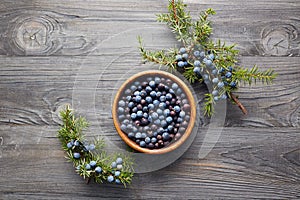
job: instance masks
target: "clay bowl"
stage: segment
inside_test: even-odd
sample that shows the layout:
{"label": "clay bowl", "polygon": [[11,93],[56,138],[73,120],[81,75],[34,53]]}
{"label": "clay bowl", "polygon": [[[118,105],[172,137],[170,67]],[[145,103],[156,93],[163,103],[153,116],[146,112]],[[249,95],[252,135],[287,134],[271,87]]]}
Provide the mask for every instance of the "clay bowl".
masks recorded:
{"label": "clay bowl", "polygon": [[[139,152],[151,154],[163,154],[174,150],[184,143],[190,135],[194,125],[196,116],[196,107],[194,98],[190,90],[182,80],[176,76],[170,73],[158,70],[151,70],[142,72],[134,75],[124,82],[119,89],[116,95],[113,103],[112,112],[113,122],[118,133],[125,143],[135,150]],[[159,92],[165,97],[160,98]],[[151,93],[151,90],[157,94]]]}

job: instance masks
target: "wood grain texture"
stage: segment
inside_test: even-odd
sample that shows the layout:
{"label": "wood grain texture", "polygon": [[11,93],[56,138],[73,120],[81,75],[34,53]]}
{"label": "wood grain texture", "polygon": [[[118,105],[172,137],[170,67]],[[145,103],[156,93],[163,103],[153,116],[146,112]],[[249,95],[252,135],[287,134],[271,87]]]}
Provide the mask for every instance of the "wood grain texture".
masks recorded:
{"label": "wood grain texture", "polygon": [[[236,94],[250,113],[244,116],[236,106],[228,103],[225,124],[212,130],[209,119],[200,114],[198,134],[188,151],[177,161],[165,168],[155,172],[135,175],[132,186],[125,189],[119,186],[87,184],[74,172],[73,167],[65,159],[56,135],[60,121],[57,113],[67,104],[73,104],[79,112],[91,122],[91,127],[87,134],[89,138],[99,134],[110,138],[115,144],[123,145],[113,126],[110,108],[117,89],[129,76],[143,70],[158,68],[148,64],[142,64],[137,48],[136,35],[142,35],[147,48],[156,49],[179,46],[169,29],[163,24],[155,22],[155,13],[166,12],[167,1],[151,0],[88,0],[64,1],[52,0],[14,1],[2,0],[0,6],[0,199],[169,199],[300,199],[300,42],[299,38],[300,24],[300,3],[296,1],[282,0],[243,1],[239,0],[227,1],[223,0],[207,1],[185,0],[193,17],[197,17],[197,12],[212,6],[218,13],[212,17],[214,32],[213,38],[235,43],[240,51],[240,64],[246,67],[252,67],[255,63],[263,69],[274,68],[279,75],[272,85],[264,86],[260,84],[249,86],[243,85]],[[205,133],[210,129],[211,133],[223,132],[211,152],[204,159],[198,160],[199,147],[209,148],[210,144],[204,142]],[[192,87],[201,107],[207,87],[195,83]]]}
{"label": "wood grain texture", "polygon": [[282,130],[275,128],[225,128],[219,141],[211,153],[202,161],[197,158],[197,152],[201,143],[201,134],[196,138],[193,144],[183,157],[168,167],[153,173],[141,174],[136,174],[133,184],[126,189],[116,186],[91,184],[86,186],[79,176],[75,174],[71,165],[63,157],[63,153],[60,149],[60,145],[55,136],[57,127],[53,126],[28,126],[24,127],[6,126],[1,126],[3,142],[1,146],[1,174],[0,185],[3,199],[54,199],[58,197],[62,199],[69,199],[75,197],[79,199],[87,198],[96,199],[100,197],[112,199],[124,198],[137,199],[196,199],[219,198],[238,199],[242,198],[249,199],[299,199],[299,183],[300,179],[299,162],[299,131],[293,127]]}

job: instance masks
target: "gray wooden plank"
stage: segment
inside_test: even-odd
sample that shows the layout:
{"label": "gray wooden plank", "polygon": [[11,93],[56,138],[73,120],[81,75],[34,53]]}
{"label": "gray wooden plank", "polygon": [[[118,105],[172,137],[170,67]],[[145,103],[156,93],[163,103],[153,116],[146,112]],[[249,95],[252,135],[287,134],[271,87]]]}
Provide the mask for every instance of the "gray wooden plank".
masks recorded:
{"label": "gray wooden plank", "polygon": [[[0,51],[1,55],[80,55],[89,53],[94,51],[98,44],[106,38],[126,30],[144,27],[151,27],[154,31],[166,26],[155,22],[155,13],[166,12],[166,2],[160,1],[134,1],[89,1],[89,3],[82,1],[69,2],[62,5],[60,1],[38,1],[32,2],[20,1],[14,2],[6,1],[2,5],[0,36],[1,40]],[[212,6],[219,14],[212,17],[214,32],[213,38],[219,38],[230,43],[237,43],[242,55],[287,56],[299,56],[299,22],[298,15],[300,7],[298,3],[292,2],[288,0],[272,2],[266,1],[262,1],[258,3],[254,1],[240,1],[200,1],[186,1],[192,4],[188,8],[196,19],[198,12]],[[174,41],[169,42],[172,35],[165,32],[159,32],[155,42],[161,47],[174,45]],[[37,30],[40,30],[37,34],[30,38]]]}
{"label": "gray wooden plank", "polygon": [[[51,124],[55,123],[55,113],[60,106],[66,103],[80,102],[79,108],[87,109],[91,112],[95,112],[94,109],[106,108],[104,113],[109,114],[112,100],[117,89],[124,80],[129,76],[139,71],[148,69],[157,68],[154,66],[146,65],[144,66],[140,64],[140,58],[137,52],[131,54],[118,57],[112,55],[108,56],[64,57],[41,58],[37,57],[26,57],[0,58],[2,65],[0,73],[1,102],[1,123],[32,124]],[[241,87],[238,93],[241,101],[249,111],[248,115],[244,116],[236,106],[228,103],[226,126],[280,127],[285,126],[296,127],[300,126],[299,115],[300,96],[299,83],[300,70],[299,65],[299,58],[295,57],[279,58],[266,58],[242,57],[241,64],[247,67],[251,67],[254,62],[265,69],[272,65],[278,74],[279,74],[273,85],[265,86],[259,83],[250,87],[247,85]],[[206,90],[205,86],[199,87],[196,83],[193,87],[198,95],[198,99],[202,102]],[[85,99],[87,94],[89,94],[90,99]]]}
{"label": "gray wooden plank", "polygon": [[202,133],[200,132],[190,149],[178,160],[168,167],[155,172],[143,174],[136,174],[132,185],[126,189],[117,186],[92,184],[88,185],[75,173],[73,167],[64,158],[64,153],[60,148],[60,144],[56,136],[57,126],[1,126],[0,162],[1,166],[0,193],[3,199],[54,199],[58,197],[62,199],[104,198],[115,199],[123,198],[138,199],[209,199],[213,198],[230,199],[298,199],[300,190],[299,186],[300,178],[299,163],[300,144],[299,130],[295,128],[234,128],[224,128],[219,140],[213,149],[205,159],[198,160],[197,153],[202,143]]}

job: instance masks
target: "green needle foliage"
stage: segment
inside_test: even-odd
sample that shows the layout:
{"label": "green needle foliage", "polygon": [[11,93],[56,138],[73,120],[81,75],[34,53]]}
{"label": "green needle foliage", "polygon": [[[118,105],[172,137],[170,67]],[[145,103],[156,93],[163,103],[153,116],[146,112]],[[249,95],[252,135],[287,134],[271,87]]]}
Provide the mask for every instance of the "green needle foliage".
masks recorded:
{"label": "green needle foliage", "polygon": [[[169,71],[177,70],[182,72],[185,77],[192,83],[197,81],[200,83],[205,82],[206,84],[211,83],[217,75],[221,82],[218,87],[217,83],[212,84],[211,92],[215,90],[218,91],[217,95],[206,94],[204,111],[206,115],[211,116],[214,112],[214,105],[218,100],[229,98],[241,108],[244,113],[248,112],[245,109],[232,92],[236,91],[240,83],[243,82],[250,85],[254,82],[260,81],[267,84],[271,84],[276,75],[272,69],[264,71],[259,70],[257,65],[250,69],[241,67],[237,63],[238,50],[234,49],[235,45],[226,45],[226,43],[219,40],[215,42],[210,39],[212,31],[211,23],[208,19],[210,15],[216,14],[214,10],[210,8],[205,11],[200,13],[197,20],[193,20],[189,12],[185,11],[187,6],[182,0],[169,0],[168,13],[157,14],[157,21],[160,22],[166,23],[174,34],[176,38],[182,45],[188,56],[185,60],[184,66],[180,65],[181,60],[176,58],[181,51],[177,48],[171,48],[167,50],[151,51],[144,48],[143,42],[141,37],[138,37],[139,44],[139,48],[142,58],[146,61],[154,62],[162,66],[166,66]],[[199,57],[195,56],[195,51],[203,51],[205,54],[205,58],[212,60],[212,66],[202,62],[199,66],[200,72],[195,69],[196,67],[195,62]],[[211,74],[214,73],[212,69],[217,70],[218,74]],[[209,55],[214,56],[209,59]],[[223,82],[224,86],[220,87]]]}
{"label": "green needle foliage", "polygon": [[[62,121],[61,129],[58,132],[58,137],[62,143],[62,147],[66,152],[67,155],[66,158],[73,163],[77,173],[89,182],[92,179],[97,183],[107,182],[109,176],[113,176],[114,180],[108,182],[115,183],[122,183],[125,187],[127,183],[130,184],[133,176],[133,169],[132,167],[133,163],[130,157],[123,155],[119,154],[109,155],[103,150],[105,144],[104,140],[100,138],[96,138],[93,143],[89,143],[85,140],[85,136],[83,132],[88,127],[88,123],[85,118],[81,117],[76,117],[71,109],[67,106],[65,110],[60,113]],[[118,159],[122,158],[122,164],[116,168],[111,164]],[[115,171],[120,171],[120,175],[115,175]],[[91,164],[94,162],[94,165]]]}

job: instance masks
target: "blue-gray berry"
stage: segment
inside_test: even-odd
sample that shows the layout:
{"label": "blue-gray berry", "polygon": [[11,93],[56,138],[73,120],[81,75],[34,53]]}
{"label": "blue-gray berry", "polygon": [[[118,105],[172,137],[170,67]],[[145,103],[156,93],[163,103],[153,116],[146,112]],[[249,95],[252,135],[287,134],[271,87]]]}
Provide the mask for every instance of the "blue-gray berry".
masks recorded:
{"label": "blue-gray berry", "polygon": [[119,170],[121,170],[123,168],[122,164],[118,164],[116,168]]}
{"label": "blue-gray berry", "polygon": [[74,154],[73,152],[73,156],[75,159],[79,159],[80,157],[80,153],[75,152]]}
{"label": "blue-gray berry", "polygon": [[116,164],[122,164],[123,163],[123,159],[120,157],[119,156],[116,160]]}
{"label": "blue-gray berry", "polygon": [[98,166],[95,168],[95,172],[97,173],[101,173],[102,172],[102,168]]}
{"label": "blue-gray berry", "polygon": [[111,183],[112,182],[114,181],[114,177],[111,175],[110,174],[107,178],[107,181]]}
{"label": "blue-gray berry", "polygon": [[201,70],[200,67],[195,67],[193,70],[194,73],[199,74]]}
{"label": "blue-gray berry", "polygon": [[181,47],[179,51],[180,51],[181,55],[182,54],[186,53],[186,49],[183,47]]}
{"label": "blue-gray berry", "polygon": [[73,144],[70,142],[67,143],[67,148],[69,149],[73,147]]}
{"label": "blue-gray berry", "polygon": [[121,172],[119,171],[115,171],[114,175],[117,177],[120,176]]}
{"label": "blue-gray berry", "polygon": [[91,168],[90,164],[86,164],[85,167],[86,170],[90,170]]}
{"label": "blue-gray berry", "polygon": [[79,146],[80,144],[78,140],[75,140],[74,142],[74,146]]}
{"label": "blue-gray berry", "polygon": [[117,167],[117,163],[116,162],[112,162],[111,166],[112,168],[116,168]]}
{"label": "blue-gray berry", "polygon": [[219,81],[219,79],[217,78],[213,78],[212,82],[215,84],[217,84]]}
{"label": "blue-gray berry", "polygon": [[89,165],[92,167],[95,167],[97,163],[95,162],[97,161],[90,161]]}
{"label": "blue-gray berry", "polygon": [[199,60],[195,60],[194,62],[194,66],[197,67],[199,67],[201,63]]}
{"label": "blue-gray berry", "polygon": [[185,63],[183,61],[179,61],[178,63],[178,67],[184,67]]}

